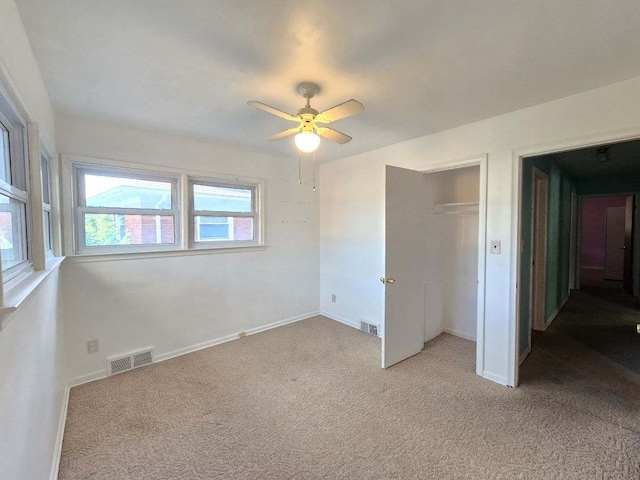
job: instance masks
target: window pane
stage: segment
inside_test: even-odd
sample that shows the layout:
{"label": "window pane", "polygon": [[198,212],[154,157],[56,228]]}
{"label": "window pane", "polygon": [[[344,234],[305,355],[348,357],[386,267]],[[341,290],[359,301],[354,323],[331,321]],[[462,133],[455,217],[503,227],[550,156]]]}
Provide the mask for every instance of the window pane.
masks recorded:
{"label": "window pane", "polygon": [[174,217],[170,215],[85,214],[85,246],[145,245],[150,244],[175,244],[175,230]]}
{"label": "window pane", "polygon": [[27,260],[26,237],[26,205],[22,202],[16,200],[4,195],[0,194],[0,253],[2,261],[2,271],[21,263]]}
{"label": "window pane", "polygon": [[9,133],[6,127],[0,122],[0,179],[4,180],[5,182],[10,183],[9,166],[10,166],[9,137]]}
{"label": "window pane", "polygon": [[250,241],[254,239],[253,217],[218,217],[194,216],[195,242],[237,241]]}
{"label": "window pane", "polygon": [[152,209],[164,209],[168,210],[172,209],[171,182],[152,181],[104,175],[84,174],[86,206],[93,207],[133,208]]}
{"label": "window pane", "polygon": [[47,158],[42,156],[41,162],[42,182],[43,190],[42,195],[43,193],[43,203],[50,204],[50,177],[49,162]]}
{"label": "window pane", "polygon": [[44,233],[45,247],[45,251],[49,251],[52,250],[52,246],[51,223],[51,213],[47,210],[43,211],[44,217]]}
{"label": "window pane", "polygon": [[252,213],[252,189],[246,188],[240,188],[220,187],[207,185],[193,184],[194,204],[194,210],[199,211],[216,211],[227,212],[248,213]]}

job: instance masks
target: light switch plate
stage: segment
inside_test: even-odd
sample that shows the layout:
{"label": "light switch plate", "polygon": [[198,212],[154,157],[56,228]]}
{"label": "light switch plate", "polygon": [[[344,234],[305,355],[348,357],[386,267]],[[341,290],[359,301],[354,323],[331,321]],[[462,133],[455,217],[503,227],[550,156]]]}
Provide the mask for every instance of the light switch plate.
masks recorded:
{"label": "light switch plate", "polygon": [[490,243],[491,253],[494,254],[501,254],[501,241],[499,240],[492,240]]}

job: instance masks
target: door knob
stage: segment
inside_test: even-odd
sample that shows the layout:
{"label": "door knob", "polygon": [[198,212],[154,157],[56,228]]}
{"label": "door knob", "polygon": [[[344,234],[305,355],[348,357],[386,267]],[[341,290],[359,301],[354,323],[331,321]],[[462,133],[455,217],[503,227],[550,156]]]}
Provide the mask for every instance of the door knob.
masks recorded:
{"label": "door knob", "polygon": [[393,284],[395,283],[395,279],[391,278],[380,277],[380,279],[381,283],[386,284]]}

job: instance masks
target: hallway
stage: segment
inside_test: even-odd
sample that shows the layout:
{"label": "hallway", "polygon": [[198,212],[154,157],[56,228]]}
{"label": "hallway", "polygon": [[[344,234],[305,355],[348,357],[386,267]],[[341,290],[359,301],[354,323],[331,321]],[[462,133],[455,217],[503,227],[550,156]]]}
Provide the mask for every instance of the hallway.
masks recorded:
{"label": "hallway", "polygon": [[[520,367],[520,385],[522,389],[553,397],[552,400],[564,404],[630,431],[640,434],[640,337],[635,328],[640,322],[640,311],[619,305],[614,296],[612,300],[587,288],[572,291],[571,296],[552,325],[535,339],[531,353]],[[584,435],[590,435],[587,424]]]}

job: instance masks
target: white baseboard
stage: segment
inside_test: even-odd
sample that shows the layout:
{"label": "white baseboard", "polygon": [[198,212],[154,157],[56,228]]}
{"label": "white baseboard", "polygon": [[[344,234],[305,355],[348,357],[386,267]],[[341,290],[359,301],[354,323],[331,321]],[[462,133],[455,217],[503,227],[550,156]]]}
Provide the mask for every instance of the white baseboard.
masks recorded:
{"label": "white baseboard", "polygon": [[107,377],[108,373],[107,369],[102,369],[97,371],[71,378],[68,381],[70,387],[73,387],[87,383]]}
{"label": "white baseboard", "polygon": [[154,363],[160,362],[166,360],[207,348],[241,338],[241,336],[247,336],[251,335],[275,328],[306,319],[319,315],[319,310],[301,315],[292,317],[282,320],[229,335],[221,337],[197,344],[179,349],[173,351],[158,355],[154,359]]}
{"label": "white baseboard", "polygon": [[519,360],[519,365],[521,365],[530,353],[532,348],[530,344],[525,351],[522,354]]}
{"label": "white baseboard", "polygon": [[330,312],[322,311],[321,310],[320,315],[324,316],[330,319],[346,325],[356,329],[360,331],[360,323],[348,319],[339,315]]}
{"label": "white baseboard", "polygon": [[482,375],[483,378],[490,380],[497,383],[505,386],[509,386],[508,383],[507,379],[501,376],[492,373],[487,371],[484,371]]}
{"label": "white baseboard", "polygon": [[66,422],[70,390],[70,386],[67,384],[64,390],[57,431],[52,462],[49,480],[56,480],[58,477],[59,467],[61,458],[63,439]]}
{"label": "white baseboard", "polygon": [[476,342],[476,338],[475,335],[473,335],[458,331],[453,329],[445,328],[444,327],[443,332],[444,332],[454,336],[458,337],[475,342]]}
{"label": "white baseboard", "polygon": [[[319,315],[320,311],[315,311],[288,318],[268,324],[256,327],[240,332],[224,336],[154,356],[154,363],[156,363],[200,350],[231,341],[242,337],[251,335],[268,330],[306,319]],[[108,373],[107,369],[103,369],[91,373],[72,378],[69,381],[70,386],[76,386],[107,377]]]}

